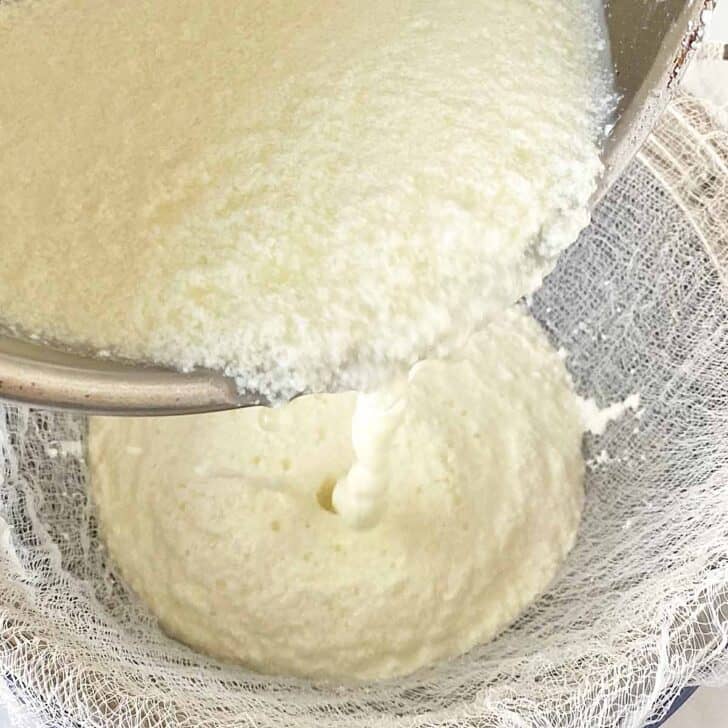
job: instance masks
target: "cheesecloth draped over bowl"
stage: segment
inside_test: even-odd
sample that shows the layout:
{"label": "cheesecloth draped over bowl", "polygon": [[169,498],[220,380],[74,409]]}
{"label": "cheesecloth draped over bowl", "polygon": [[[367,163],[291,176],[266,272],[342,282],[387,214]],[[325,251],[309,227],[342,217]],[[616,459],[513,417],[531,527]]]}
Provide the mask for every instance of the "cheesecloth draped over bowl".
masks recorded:
{"label": "cheesecloth draped over bowl", "polygon": [[728,288],[728,135],[697,100],[684,96],[673,102],[643,151],[597,209],[591,226],[562,258],[554,272],[528,305],[559,347],[563,347],[579,392],[604,406],[639,392],[640,408],[613,422],[602,436],[587,436],[583,445],[588,464],[587,503],[578,543],[553,587],[495,642],[406,679],[356,687],[341,687],[258,676],[199,655],[166,638],[113,574],[100,543],[85,484],[84,417],[9,406],[0,409],[0,699],[9,701],[18,725],[66,727],[84,725],[145,726],[407,726],[558,727],[639,726],[661,713],[684,685],[728,679]]}

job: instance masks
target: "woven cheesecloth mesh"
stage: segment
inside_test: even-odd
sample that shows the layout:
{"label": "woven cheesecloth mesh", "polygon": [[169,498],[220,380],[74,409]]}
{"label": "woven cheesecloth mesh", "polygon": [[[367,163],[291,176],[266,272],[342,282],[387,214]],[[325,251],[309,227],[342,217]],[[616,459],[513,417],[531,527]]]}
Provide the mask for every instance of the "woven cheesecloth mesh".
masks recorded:
{"label": "woven cheesecloth mesh", "polygon": [[728,268],[728,137],[699,102],[684,95],[673,102],[645,148],[595,212],[593,224],[567,252],[529,305],[556,345],[564,348],[579,392],[605,405],[639,392],[641,408],[611,423],[603,435],[585,437],[587,503],[578,542],[552,588],[498,639],[463,656],[405,679],[355,687],[340,687],[259,676],[199,655],[166,637],[115,576],[101,547],[85,483],[85,417],[8,406],[0,410],[0,700],[9,700],[17,725],[78,726],[327,726],[638,727],[661,714],[683,686],[728,679],[728,306],[724,275]]}

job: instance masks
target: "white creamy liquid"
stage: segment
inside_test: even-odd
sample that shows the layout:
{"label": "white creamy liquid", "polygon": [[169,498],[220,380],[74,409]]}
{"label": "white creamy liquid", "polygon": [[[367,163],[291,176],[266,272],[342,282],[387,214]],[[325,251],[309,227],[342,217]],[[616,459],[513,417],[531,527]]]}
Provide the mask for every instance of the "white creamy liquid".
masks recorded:
{"label": "white creamy liquid", "polygon": [[439,356],[462,343],[473,328],[534,288],[587,221],[586,206],[600,168],[596,143],[606,106],[594,100],[604,89],[604,37],[593,0],[416,0],[408,1],[200,0],[21,0],[0,4],[0,279],[0,323],[67,343],[189,369],[198,365],[228,370],[245,387],[278,399],[306,389],[367,388],[426,356]]}
{"label": "white creamy liquid", "polygon": [[[331,494],[353,465],[352,428],[356,394],[304,396],[276,410],[256,409],[177,418],[91,419],[89,440],[90,480],[105,541],[121,573],[170,634],[202,651],[264,672],[341,680],[380,678],[407,673],[494,637],[546,588],[574,542],[583,501],[580,406],[563,363],[536,323],[518,309],[511,309],[470,342],[455,361],[423,361],[413,371],[399,401],[404,403],[383,456],[374,452],[386,507],[375,509],[376,523],[365,529],[350,527],[368,520],[336,514]],[[358,456],[373,457],[366,444]]]}

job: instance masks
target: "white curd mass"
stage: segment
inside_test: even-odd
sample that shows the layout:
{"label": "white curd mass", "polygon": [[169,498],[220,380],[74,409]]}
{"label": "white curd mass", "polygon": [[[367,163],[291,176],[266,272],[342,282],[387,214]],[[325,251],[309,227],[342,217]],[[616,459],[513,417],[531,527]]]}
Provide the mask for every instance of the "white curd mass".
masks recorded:
{"label": "white curd mass", "polygon": [[597,144],[605,113],[604,36],[595,0],[215,0],[123,0],[19,0],[0,4],[0,324],[71,345],[189,369],[200,365],[228,371],[245,388],[279,400],[301,391],[369,388],[425,357],[443,355],[462,343],[475,327],[538,286],[558,254],[588,221],[586,208],[600,168]]}
{"label": "white curd mass", "polygon": [[[380,678],[408,673],[494,637],[548,586],[575,539],[583,498],[582,424],[580,406],[563,363],[537,324],[519,309],[511,309],[473,338],[453,361],[422,361],[388,401],[396,401],[395,427],[352,445],[352,423],[369,411],[351,393],[305,396],[277,409],[255,408],[223,413],[163,419],[92,419],[89,437],[90,479],[103,537],[120,572],[171,635],[204,652],[268,673],[343,680]],[[373,467],[358,498],[345,494],[356,450]]]}

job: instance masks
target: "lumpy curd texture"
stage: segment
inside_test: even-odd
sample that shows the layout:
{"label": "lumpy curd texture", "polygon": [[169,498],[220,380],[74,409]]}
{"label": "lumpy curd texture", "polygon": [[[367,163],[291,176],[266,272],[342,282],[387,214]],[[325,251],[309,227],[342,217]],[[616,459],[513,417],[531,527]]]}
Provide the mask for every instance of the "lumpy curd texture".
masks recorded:
{"label": "lumpy curd texture", "polygon": [[[580,406],[562,361],[536,323],[523,312],[513,308],[475,337],[452,361],[421,361],[394,399],[402,409],[383,449],[375,436],[376,479],[368,502],[347,501],[351,520],[338,513],[336,492],[356,460],[351,436],[357,396],[352,393],[305,396],[275,410],[260,408],[168,419],[91,419],[89,438],[91,482],[103,536],[122,575],[157,616],[166,631],[197,649],[263,672],[340,680],[380,678],[408,673],[441,658],[453,656],[495,636],[547,587],[575,539],[583,499]],[[357,458],[372,456],[365,443]]]}
{"label": "lumpy curd texture", "polygon": [[236,375],[240,386],[279,400],[301,391],[369,388],[426,356],[439,356],[462,344],[474,327],[533,289],[587,221],[586,207],[600,169],[596,139],[601,128],[604,40],[594,0],[413,0],[409,1],[199,0],[20,0],[0,4],[0,323],[62,342],[189,369],[201,365]]}

